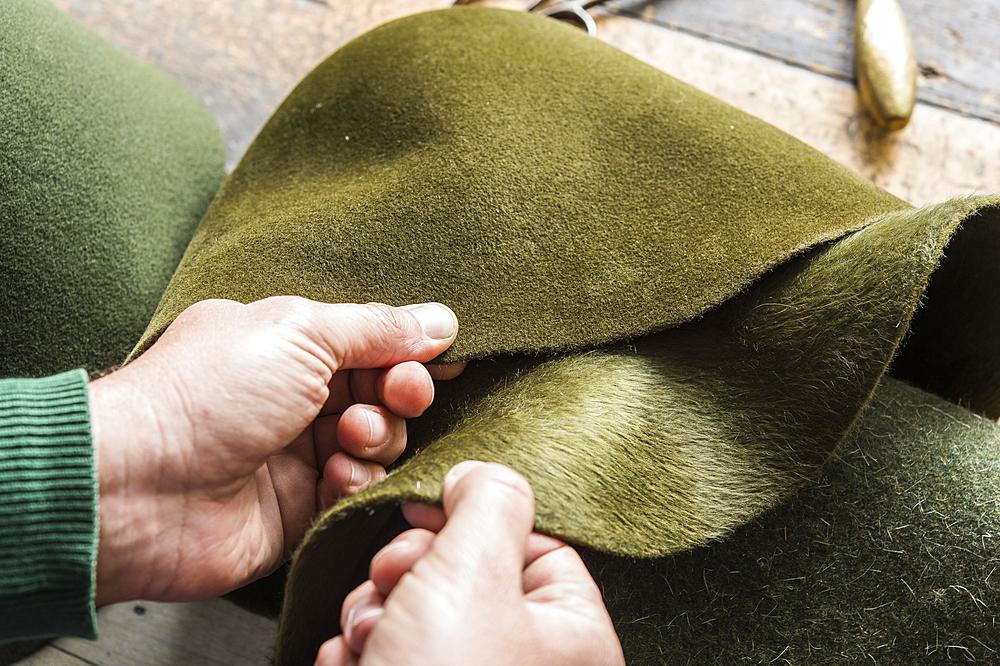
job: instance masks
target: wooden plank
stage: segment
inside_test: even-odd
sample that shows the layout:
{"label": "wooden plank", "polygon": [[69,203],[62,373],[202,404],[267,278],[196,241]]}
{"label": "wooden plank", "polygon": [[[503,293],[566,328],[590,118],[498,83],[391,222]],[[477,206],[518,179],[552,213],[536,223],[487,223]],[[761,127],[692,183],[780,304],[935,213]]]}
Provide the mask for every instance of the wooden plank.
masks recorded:
{"label": "wooden plank", "polygon": [[112,605],[101,609],[98,614],[99,640],[60,639],[28,658],[19,662],[21,666],[79,666],[83,664],[99,664],[103,666],[173,666],[177,664],[190,664],[227,666],[231,664],[265,665],[270,663],[277,623],[248,612],[229,602],[217,599],[204,602],[177,604],[143,602]]}
{"label": "wooden plank", "polygon": [[63,651],[56,647],[50,645],[43,648],[34,654],[18,662],[18,666],[92,666],[92,662],[87,661]]}
{"label": "wooden plank", "polygon": [[[768,0],[764,2],[734,2],[730,0],[616,0],[608,6],[622,12],[690,33],[842,78],[853,79],[853,2],[846,0]],[[921,71],[918,94],[920,100],[983,119],[1000,123],[1000,3],[994,0],[899,0],[909,21]]]}
{"label": "wooden plank", "polygon": [[918,103],[911,125],[901,132],[885,135],[872,126],[860,109],[856,91],[850,83],[787,65],[766,57],[626,17],[612,16],[600,18],[598,26],[601,38],[672,75],[718,97],[773,124],[850,167],[904,199],[919,205],[962,195],[1000,190],[1000,125],[952,113],[933,106]]}

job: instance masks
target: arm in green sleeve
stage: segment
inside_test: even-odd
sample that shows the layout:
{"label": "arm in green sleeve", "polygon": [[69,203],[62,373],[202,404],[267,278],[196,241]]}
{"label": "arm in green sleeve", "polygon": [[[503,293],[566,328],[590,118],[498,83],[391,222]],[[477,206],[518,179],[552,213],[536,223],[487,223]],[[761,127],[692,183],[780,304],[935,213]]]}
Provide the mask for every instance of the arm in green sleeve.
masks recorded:
{"label": "arm in green sleeve", "polygon": [[46,636],[67,635],[91,638],[95,636],[94,592],[98,529],[97,490],[89,416],[87,374],[81,369],[45,378],[0,380],[0,641]]}

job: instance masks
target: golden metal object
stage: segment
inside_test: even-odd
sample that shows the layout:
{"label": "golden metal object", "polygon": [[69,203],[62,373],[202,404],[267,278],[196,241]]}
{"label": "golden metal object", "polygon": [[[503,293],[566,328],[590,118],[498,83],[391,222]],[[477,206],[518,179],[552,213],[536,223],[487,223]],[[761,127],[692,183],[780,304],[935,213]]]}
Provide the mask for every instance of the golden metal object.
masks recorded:
{"label": "golden metal object", "polygon": [[861,99],[872,117],[880,125],[890,130],[899,130],[908,123],[916,100],[917,65],[911,38],[905,17],[897,0],[858,0],[856,9],[855,60],[857,78]]}

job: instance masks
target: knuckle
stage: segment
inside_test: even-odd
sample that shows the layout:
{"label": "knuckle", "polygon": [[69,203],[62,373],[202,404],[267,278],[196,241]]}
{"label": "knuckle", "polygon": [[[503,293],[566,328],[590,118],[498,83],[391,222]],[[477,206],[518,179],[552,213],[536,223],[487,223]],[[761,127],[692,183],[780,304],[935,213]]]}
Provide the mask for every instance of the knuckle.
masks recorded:
{"label": "knuckle", "polygon": [[269,313],[279,320],[300,319],[306,317],[312,312],[311,302],[304,298],[297,296],[272,296],[257,302],[254,305]]}
{"label": "knuckle", "polygon": [[391,338],[398,338],[412,335],[418,328],[411,314],[402,309],[379,303],[372,303],[365,305],[373,315],[375,320],[381,328],[382,333]]}

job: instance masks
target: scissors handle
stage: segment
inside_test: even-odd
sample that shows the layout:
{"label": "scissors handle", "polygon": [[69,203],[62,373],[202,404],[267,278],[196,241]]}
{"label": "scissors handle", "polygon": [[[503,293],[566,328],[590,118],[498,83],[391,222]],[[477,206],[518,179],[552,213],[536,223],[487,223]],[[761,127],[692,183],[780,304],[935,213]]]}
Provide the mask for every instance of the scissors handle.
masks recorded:
{"label": "scissors handle", "polygon": [[603,3],[607,0],[564,0],[553,3],[542,0],[536,0],[527,7],[527,12],[536,12],[542,15],[576,24],[587,32],[591,36],[596,36],[597,32],[596,22],[587,9]]}

